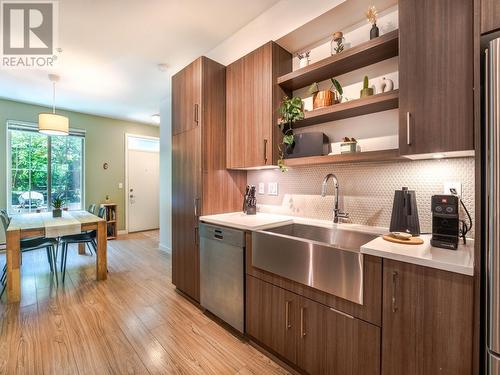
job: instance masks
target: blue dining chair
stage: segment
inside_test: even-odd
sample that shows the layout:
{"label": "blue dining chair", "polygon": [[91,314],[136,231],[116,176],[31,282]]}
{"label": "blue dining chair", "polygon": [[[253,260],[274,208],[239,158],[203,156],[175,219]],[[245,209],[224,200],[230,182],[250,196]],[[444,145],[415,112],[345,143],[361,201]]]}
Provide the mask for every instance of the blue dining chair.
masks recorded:
{"label": "blue dining chair", "polygon": [[[97,230],[92,230],[79,234],[64,236],[59,239],[59,243],[60,243],[62,247],[60,264],[60,268],[63,275],[62,277],[62,281],[64,284],[66,269],[67,259],[68,245],[73,244],[78,244],[83,243],[93,248],[95,253],[97,253]],[[106,207],[100,207],[98,211],[98,216],[101,218],[105,218],[106,212]]]}
{"label": "blue dining chair", "polygon": [[[55,274],[56,281],[58,284],[58,278],[56,270],[56,258],[55,254],[58,243],[57,239],[48,238],[42,237],[34,237],[36,238],[21,239],[20,244],[21,255],[26,252],[43,249],[46,249],[47,255],[47,260],[48,260],[51,273]],[[0,211],[0,218],[5,236],[7,236],[7,229],[10,223],[10,218],[5,211]],[[6,263],[4,267],[5,272],[2,272],[2,290],[0,293],[0,299],[3,294],[5,290],[6,286]]]}

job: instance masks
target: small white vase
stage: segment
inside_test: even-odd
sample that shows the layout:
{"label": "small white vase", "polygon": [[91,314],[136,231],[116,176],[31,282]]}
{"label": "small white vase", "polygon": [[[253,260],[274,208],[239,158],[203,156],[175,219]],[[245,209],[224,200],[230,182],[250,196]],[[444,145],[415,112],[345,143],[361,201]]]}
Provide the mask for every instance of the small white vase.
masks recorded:
{"label": "small white vase", "polygon": [[383,91],[381,92],[388,92],[393,90],[394,88],[394,84],[392,80],[384,77],[383,76],[382,81],[384,82]]}
{"label": "small white vase", "polygon": [[301,59],[299,59],[299,68],[301,68],[305,67],[309,65],[310,59],[305,57]]}

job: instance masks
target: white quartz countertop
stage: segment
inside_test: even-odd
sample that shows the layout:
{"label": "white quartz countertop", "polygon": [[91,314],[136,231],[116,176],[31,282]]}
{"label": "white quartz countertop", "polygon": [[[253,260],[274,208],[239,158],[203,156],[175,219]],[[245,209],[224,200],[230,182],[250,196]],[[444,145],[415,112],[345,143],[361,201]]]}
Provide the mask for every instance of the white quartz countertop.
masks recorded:
{"label": "white quartz countertop", "polygon": [[[410,245],[398,244],[386,241],[381,236],[364,245],[360,249],[361,253],[428,267],[472,276],[474,272],[474,249],[473,240],[468,239],[467,245],[460,244],[457,250],[451,250],[436,248],[430,245],[430,235],[421,235],[425,243],[421,245]],[[322,220],[265,213],[258,213],[254,215],[247,215],[241,212],[204,216],[200,217],[200,221],[211,224],[223,226],[249,231],[268,229],[276,226],[295,223],[300,224],[312,225],[330,228],[336,226],[343,229],[354,230],[382,235],[389,232],[387,228],[376,227],[354,224],[334,224],[329,220]]]}
{"label": "white quartz countertop", "polygon": [[393,243],[385,240],[381,237],[375,239],[361,247],[361,253],[380,257],[433,268],[473,276],[474,272],[474,241],[468,238],[466,246],[461,240],[457,250],[452,250],[437,248],[430,245],[431,235],[422,235],[421,237],[425,242],[421,245],[409,245]]}
{"label": "white quartz countertop", "polygon": [[213,215],[203,216],[200,217],[200,221],[207,223],[212,224],[250,231],[271,228],[277,225],[288,224],[294,223],[290,217],[286,216],[263,213],[258,213],[255,215],[247,215],[242,212],[238,212],[234,213],[230,213]]}

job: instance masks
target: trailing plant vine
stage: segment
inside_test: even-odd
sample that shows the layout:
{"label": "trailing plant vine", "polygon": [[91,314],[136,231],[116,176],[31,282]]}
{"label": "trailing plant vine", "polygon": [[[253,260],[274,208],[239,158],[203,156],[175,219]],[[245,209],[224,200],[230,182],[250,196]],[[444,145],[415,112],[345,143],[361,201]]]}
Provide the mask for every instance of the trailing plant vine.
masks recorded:
{"label": "trailing plant vine", "polygon": [[302,99],[299,97],[294,97],[290,98],[285,95],[279,108],[280,118],[278,125],[283,134],[283,141],[278,146],[280,157],[278,161],[278,166],[282,172],[286,172],[287,168],[284,163],[285,149],[288,147],[293,147],[294,141],[293,125],[295,122],[304,118]]}

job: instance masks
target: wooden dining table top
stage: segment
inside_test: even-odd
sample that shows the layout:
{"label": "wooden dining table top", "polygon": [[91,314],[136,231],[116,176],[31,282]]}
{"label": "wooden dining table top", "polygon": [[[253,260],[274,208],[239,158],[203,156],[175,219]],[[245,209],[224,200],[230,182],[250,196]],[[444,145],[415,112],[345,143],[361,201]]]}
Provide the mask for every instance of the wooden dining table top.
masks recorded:
{"label": "wooden dining table top", "polygon": [[[44,229],[46,220],[52,219],[52,212],[43,212],[41,213],[32,213],[13,215],[9,226],[7,230],[9,231],[16,230]],[[71,217],[79,221],[82,225],[89,224],[94,224],[100,221],[105,221],[105,220],[84,210],[80,210],[76,211],[63,211],[63,217]]]}

